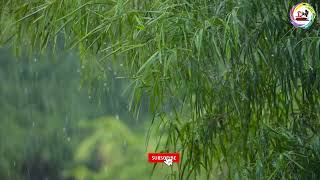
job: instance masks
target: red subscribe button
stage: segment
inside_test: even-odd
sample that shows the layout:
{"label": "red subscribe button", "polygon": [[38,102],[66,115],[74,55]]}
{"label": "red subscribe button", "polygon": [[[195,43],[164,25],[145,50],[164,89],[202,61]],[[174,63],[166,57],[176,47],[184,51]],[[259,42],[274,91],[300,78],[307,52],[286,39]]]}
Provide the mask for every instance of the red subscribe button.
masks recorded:
{"label": "red subscribe button", "polygon": [[179,163],[180,159],[180,154],[178,153],[148,153],[148,162],[153,163],[163,163],[168,160],[172,161],[174,163]]}

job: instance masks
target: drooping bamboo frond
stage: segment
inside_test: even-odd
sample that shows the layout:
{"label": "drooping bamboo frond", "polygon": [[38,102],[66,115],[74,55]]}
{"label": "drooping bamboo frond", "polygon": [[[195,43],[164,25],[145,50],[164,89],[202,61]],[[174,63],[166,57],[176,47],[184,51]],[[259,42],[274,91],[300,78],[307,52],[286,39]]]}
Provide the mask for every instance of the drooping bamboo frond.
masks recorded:
{"label": "drooping bamboo frond", "polygon": [[[178,179],[186,179],[206,172],[211,179],[215,163],[232,178],[265,179],[299,179],[303,178],[312,179],[319,177],[320,151],[319,126],[320,48],[319,32],[316,23],[311,30],[294,29],[289,23],[288,12],[294,2],[271,0],[260,1],[250,0],[174,0],[170,1],[156,0],[141,1],[137,0],[87,0],[31,0],[27,1],[17,0],[1,0],[0,40],[2,44],[10,43],[19,50],[34,51],[57,47],[72,48],[79,47],[84,68],[89,74],[103,73],[111,61],[121,66],[124,74],[133,79],[132,87],[132,109],[138,111],[140,99],[147,93],[151,110],[155,115],[159,115],[168,129],[167,150],[173,151],[177,150],[183,152],[183,161],[179,166]],[[97,59],[89,58],[93,53]],[[318,4],[313,3],[317,10]]]}

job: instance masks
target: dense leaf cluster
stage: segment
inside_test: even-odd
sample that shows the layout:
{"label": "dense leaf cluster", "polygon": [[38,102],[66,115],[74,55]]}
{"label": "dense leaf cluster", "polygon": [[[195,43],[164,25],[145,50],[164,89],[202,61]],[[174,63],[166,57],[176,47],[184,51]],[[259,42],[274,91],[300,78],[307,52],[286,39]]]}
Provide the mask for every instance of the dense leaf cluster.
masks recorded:
{"label": "dense leaf cluster", "polygon": [[[79,47],[82,57],[82,62],[87,79],[98,77],[108,69],[111,60],[123,75],[132,79],[131,90],[131,109],[138,112],[142,101],[147,93],[150,110],[168,128],[167,151],[182,151],[183,161],[176,172],[180,180],[206,172],[210,178],[217,162],[225,174],[231,178],[270,179],[315,179],[319,176],[320,147],[319,130],[320,42],[317,22],[310,30],[294,29],[288,21],[288,12],[295,2],[272,0],[257,1],[253,0],[150,0],[146,1],[134,0],[90,0],[86,1],[78,0],[36,0],[30,1],[13,0],[1,2],[1,30],[0,42],[11,43],[19,50],[23,46],[30,47],[31,51],[44,49],[48,47],[55,49],[60,41],[68,48]],[[318,10],[318,3],[314,1],[313,6]]]}

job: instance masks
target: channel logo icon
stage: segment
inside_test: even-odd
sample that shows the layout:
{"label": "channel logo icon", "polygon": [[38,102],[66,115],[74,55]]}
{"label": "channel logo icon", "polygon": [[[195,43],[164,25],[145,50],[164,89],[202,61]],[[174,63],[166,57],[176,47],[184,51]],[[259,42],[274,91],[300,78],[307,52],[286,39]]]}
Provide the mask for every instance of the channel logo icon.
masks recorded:
{"label": "channel logo icon", "polygon": [[307,3],[300,3],[296,5],[292,7],[292,8],[290,11],[290,16],[291,24],[295,27],[304,29],[308,29],[313,23],[315,19],[316,15],[314,8],[309,4]]}

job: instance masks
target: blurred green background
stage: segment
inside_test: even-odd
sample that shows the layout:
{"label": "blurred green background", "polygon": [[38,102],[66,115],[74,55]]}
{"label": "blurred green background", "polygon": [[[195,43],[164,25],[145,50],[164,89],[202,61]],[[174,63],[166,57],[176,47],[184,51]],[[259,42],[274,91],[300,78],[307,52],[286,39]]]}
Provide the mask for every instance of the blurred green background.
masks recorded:
{"label": "blurred green background", "polygon": [[[57,52],[55,56],[48,54],[40,56],[35,55],[26,57],[15,58],[10,48],[1,48],[0,53],[0,112],[1,116],[0,137],[0,179],[28,179],[32,180],[55,179],[149,179],[153,166],[147,163],[147,151],[153,149],[156,143],[156,133],[150,137],[148,149],[145,142],[149,124],[145,120],[149,116],[142,107],[141,112],[138,117],[134,117],[128,111],[128,97],[122,93],[126,82],[116,78],[115,70],[111,68],[104,76],[104,80],[95,82],[94,86],[87,87],[81,80],[82,73],[78,56],[74,53]],[[168,169],[162,168],[153,175],[153,179],[163,179]]]}

